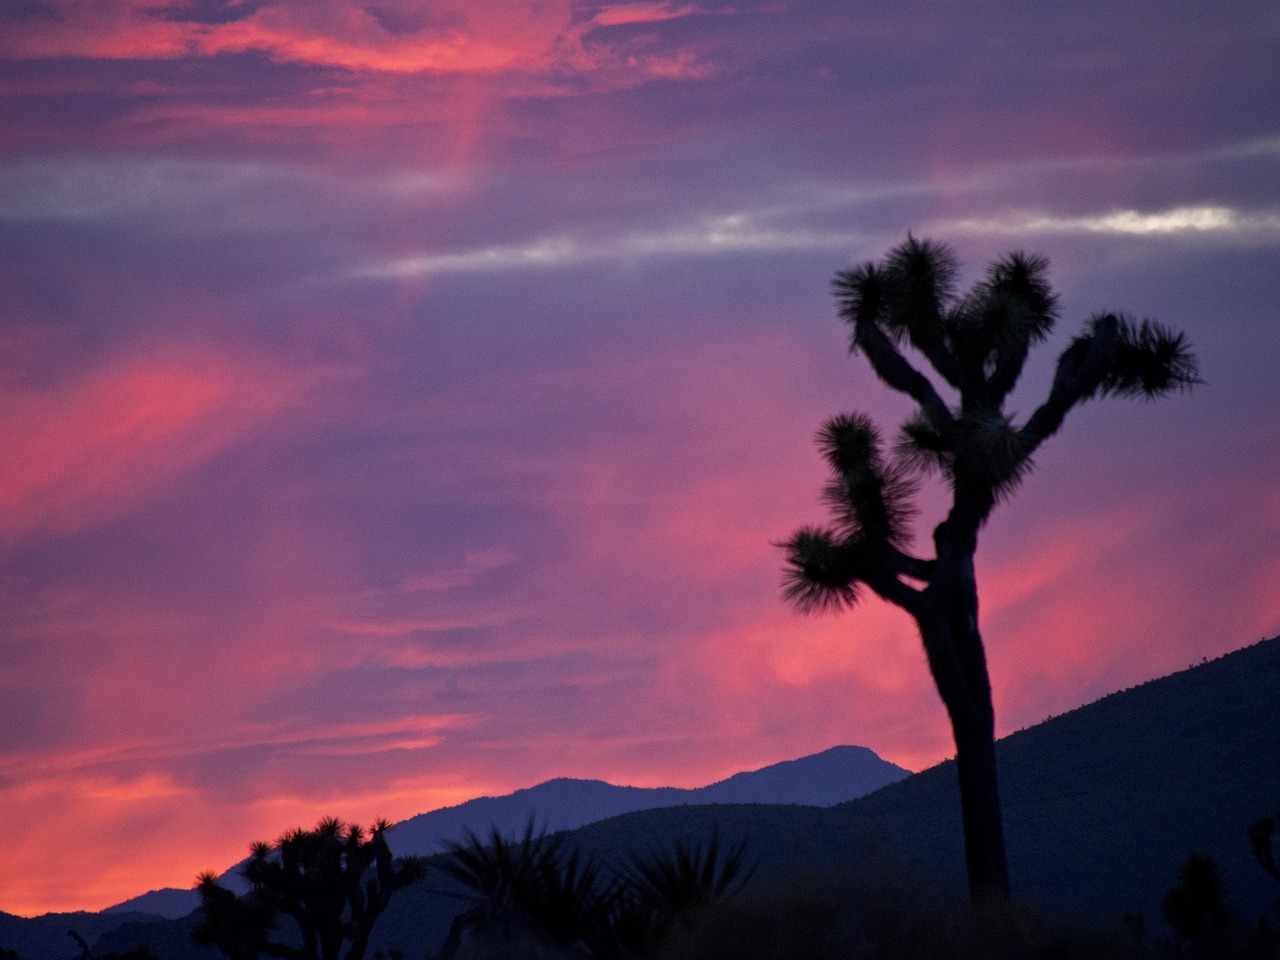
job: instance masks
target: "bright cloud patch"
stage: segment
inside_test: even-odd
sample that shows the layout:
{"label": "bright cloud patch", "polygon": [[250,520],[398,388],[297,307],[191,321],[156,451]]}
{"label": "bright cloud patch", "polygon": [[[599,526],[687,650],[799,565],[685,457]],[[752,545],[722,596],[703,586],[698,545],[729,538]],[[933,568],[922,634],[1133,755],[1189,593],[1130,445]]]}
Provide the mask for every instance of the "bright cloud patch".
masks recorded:
{"label": "bright cloud patch", "polygon": [[1280,213],[1270,211],[1244,212],[1228,207],[1206,206],[1181,207],[1159,212],[1143,212],[1135,210],[1119,210],[1096,216],[1066,217],[1038,214],[1016,214],[986,219],[966,219],[944,224],[942,229],[981,234],[1066,233],[1080,232],[1121,235],[1178,235],[1213,234],[1243,237],[1280,235]]}
{"label": "bright cloud patch", "polygon": [[855,232],[769,226],[743,213],[705,218],[691,224],[674,226],[667,230],[630,232],[604,238],[543,237],[527,243],[417,256],[354,268],[346,274],[346,278],[390,279],[429,274],[504,270],[513,268],[558,267],[608,260],[677,255],[709,255],[732,252],[806,250],[845,250],[860,243],[866,238]]}

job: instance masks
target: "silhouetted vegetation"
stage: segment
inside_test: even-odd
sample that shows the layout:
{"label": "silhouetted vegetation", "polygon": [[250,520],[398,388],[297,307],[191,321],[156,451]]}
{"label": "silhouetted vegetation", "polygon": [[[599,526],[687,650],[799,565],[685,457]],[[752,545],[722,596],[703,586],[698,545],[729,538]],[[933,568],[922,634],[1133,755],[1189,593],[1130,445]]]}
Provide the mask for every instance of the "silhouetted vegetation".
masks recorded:
{"label": "silhouetted vegetation", "polygon": [[[384,835],[388,824],[380,820],[367,835],[360,826],[328,818],[309,831],[294,829],[272,844],[257,842],[242,870],[251,890],[240,896],[220,886],[212,874],[201,875],[198,884],[204,918],[194,932],[198,941],[216,946],[232,960],[255,960],[263,955],[290,960],[362,960],[374,925],[394,894],[424,876],[425,862],[419,857],[393,858]],[[295,930],[281,930],[281,920],[292,919]]]}
{"label": "silhouetted vegetation", "polygon": [[1227,905],[1218,864],[1210,857],[1192,853],[1181,868],[1178,883],[1163,899],[1161,905],[1163,915],[1179,939],[1189,945],[1197,955],[1213,956],[1237,939],[1236,920]]}
{"label": "silhouetted vegetation", "polygon": [[[554,912],[527,900],[545,933],[521,919],[508,951],[500,938],[463,933],[457,956],[716,958],[775,960],[788,957],[861,958],[1113,957],[1140,960],[1277,960],[1277,817],[1258,818],[1280,795],[1280,724],[1272,696],[1280,680],[1279,638],[1090,704],[1003,740],[999,748],[1007,782],[1011,853],[1026,903],[973,907],[963,902],[963,866],[953,764],[947,763],[838,808],[751,805],[675,807],[611,818],[546,841],[571,868],[547,876],[560,908]],[[208,960],[214,950],[198,950],[189,937],[202,912],[169,922],[134,914],[57,914],[31,919],[0,915],[0,957],[65,960],[90,948],[95,960],[141,956],[142,948],[160,960]],[[706,875],[706,863],[727,865],[732,858],[687,838],[712,836],[716,829],[733,850],[746,839],[759,867],[739,891],[748,871],[716,870],[708,888],[731,892],[672,924],[644,905],[645,898],[620,896],[622,875],[634,892],[636,858],[657,871]],[[443,944],[459,905],[422,884],[402,890],[379,919],[367,954],[389,960],[424,960]],[[567,946],[583,906],[607,903],[609,924]],[[1213,858],[1221,877],[1207,883],[1179,869],[1191,849]],[[270,939],[295,948],[302,942],[288,915],[278,915]],[[452,881],[466,911],[477,904],[465,885]],[[69,925],[84,935],[85,947],[68,940]],[[1177,909],[1166,920],[1162,899]],[[436,880],[453,879],[432,867]]]}
{"label": "silhouetted vegetation", "polygon": [[[819,431],[818,444],[834,475],[823,493],[834,518],[828,527],[805,527],[786,540],[786,597],[804,613],[854,606],[864,587],[910,614],[916,621],[933,679],[947,710],[954,736],[970,897],[1007,899],[1009,886],[994,745],[994,711],[979,618],[974,559],[979,531],[993,510],[1031,472],[1033,453],[1058,430],[1072,407],[1098,396],[1158,396],[1198,383],[1196,364],[1184,337],[1146,319],[1140,323],[1115,313],[1095,316],[1059,357],[1049,395],[1020,426],[1004,408],[1033,346],[1045,341],[1057,322],[1057,298],[1048,281],[1045,259],[1014,252],[990,264],[983,279],[966,293],[956,293],[957,262],[947,246],[910,237],[879,262],[838,273],[833,284],[840,317],[851,327],[850,353],[862,353],[881,382],[909,397],[919,408],[902,426],[892,454],[886,454],[880,432],[866,415],[832,416]],[[951,508],[933,533],[934,559],[909,553],[916,484],[929,475],[941,477],[951,489]],[[902,350],[908,346],[926,360],[957,400],[950,402]]]}
{"label": "silhouetted vegetation", "polygon": [[[74,941],[80,949],[80,960],[157,960],[146,945],[141,943],[131,949],[123,951],[109,951],[96,955],[84,937],[76,929],[72,928],[67,931],[68,936]],[[11,951],[0,951],[0,960],[11,960],[6,955]]]}
{"label": "silhouetted vegetation", "polygon": [[535,833],[532,821],[519,840],[508,840],[495,828],[486,840],[468,832],[465,842],[454,844],[439,865],[462,889],[452,893],[470,904],[455,917],[439,956],[443,958],[575,956],[603,960],[650,956],[675,935],[691,928],[706,910],[737,892],[750,875],[742,845],[725,850],[714,833],[705,845],[680,841],[671,852],[654,852],[645,857],[632,853],[623,869],[606,871],[597,860],[562,847],[562,837]]}
{"label": "silhouetted vegetation", "polygon": [[1258,821],[1249,828],[1248,834],[1252,851],[1260,866],[1273,878],[1280,882],[1280,872],[1273,847],[1273,842],[1277,832],[1277,827],[1280,823],[1280,817],[1269,817]]}

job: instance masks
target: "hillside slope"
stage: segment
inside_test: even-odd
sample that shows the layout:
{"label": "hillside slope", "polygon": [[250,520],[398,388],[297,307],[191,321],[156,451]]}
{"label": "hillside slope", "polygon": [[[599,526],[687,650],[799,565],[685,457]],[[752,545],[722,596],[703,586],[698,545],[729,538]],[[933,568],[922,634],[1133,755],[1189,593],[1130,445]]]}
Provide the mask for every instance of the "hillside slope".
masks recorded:
{"label": "hillside slope", "polygon": [[[596,780],[558,778],[499,797],[482,797],[415,816],[392,826],[387,837],[397,855],[433,855],[465,837],[467,830],[483,834],[493,827],[508,835],[518,835],[531,819],[546,832],[559,832],[629,812],[671,806],[722,803],[810,804],[828,806],[863,796],[887,784],[906,778],[911,772],[882,759],[865,746],[836,746],[816,754],[736,774],[701,788],[642,788],[619,786]],[[199,905],[195,891],[167,888],[146,893],[106,909],[105,913],[147,913],[172,919],[184,916]],[[232,889],[240,889],[241,882],[234,868],[223,873],[220,882]]]}
{"label": "hillside slope", "polygon": [[[1135,910],[1158,922],[1158,898],[1175,883],[1179,866],[1191,852],[1209,853],[1220,861],[1230,896],[1240,908],[1254,914],[1265,909],[1277,893],[1253,860],[1245,833],[1251,823],[1280,811],[1280,639],[1276,637],[1178,673],[1112,695],[1002,739],[997,745],[1012,882],[1020,897],[1062,908],[1116,916]],[[830,811],[834,828],[862,832],[946,880],[958,884],[964,875],[955,763],[948,762]]]}
{"label": "hillside slope", "polygon": [[[1178,868],[1191,851],[1213,854],[1222,864],[1230,898],[1247,915],[1258,915],[1276,899],[1275,885],[1252,860],[1245,832],[1255,820],[1280,810],[1280,642],[1277,638],[1103,699],[1003,739],[999,745],[1012,876],[1017,897],[1054,910],[1113,919],[1132,911],[1144,912],[1152,929],[1161,927],[1158,900],[1176,881]],[[714,827],[726,841],[749,840],[761,883],[786,871],[865,872],[904,864],[923,878],[963,896],[963,862],[954,765],[947,762],[851,802],[832,807],[746,805],[684,806],[635,812],[599,821],[570,833],[569,842],[615,859],[628,850],[667,849],[676,837],[706,837]],[[430,883],[396,900],[375,933],[374,951],[399,947],[412,956],[437,947],[458,904],[433,893]],[[180,941],[172,924],[132,924],[99,942],[98,953],[147,943],[161,960],[195,955],[172,949]]]}

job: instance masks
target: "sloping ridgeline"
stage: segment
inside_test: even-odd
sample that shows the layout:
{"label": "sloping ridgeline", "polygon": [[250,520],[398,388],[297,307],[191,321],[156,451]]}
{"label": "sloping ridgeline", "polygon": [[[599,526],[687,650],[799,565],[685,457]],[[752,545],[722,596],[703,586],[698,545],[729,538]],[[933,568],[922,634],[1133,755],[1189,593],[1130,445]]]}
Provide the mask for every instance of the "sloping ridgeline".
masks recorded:
{"label": "sloping ridgeline", "polygon": [[[393,826],[387,835],[395,854],[433,855],[464,836],[468,827],[484,837],[492,825],[509,836],[519,836],[531,818],[547,831],[561,831],[626,813],[662,807],[678,808],[725,803],[834,805],[908,776],[910,772],[885,761],[863,746],[837,746],[808,757],[781,762],[694,789],[620,787],[598,781],[559,778],[500,797],[483,797],[414,817]],[[151,909],[171,918],[170,923],[157,923],[155,917],[119,918],[120,931],[107,934],[96,952],[128,950],[144,942],[157,958],[182,957],[193,950],[188,932],[195,922],[185,916],[198,906],[198,898],[191,890],[163,890],[151,892],[109,909],[108,913]],[[425,897],[421,890],[401,892],[375,930],[375,945],[384,931],[402,930],[393,943],[438,942],[459,906],[458,900]],[[44,940],[30,940],[26,960],[69,960],[73,946],[63,928],[50,928]],[[690,821],[689,836],[700,839],[720,812]],[[222,880],[233,889],[243,888],[235,867]],[[413,901],[410,907],[397,907],[399,900]],[[18,924],[35,922],[13,918]],[[0,947],[7,945],[0,933]]]}
{"label": "sloping ridgeline", "polygon": [[[1280,638],[1271,639],[1170,676],[1128,689],[1004,738],[998,746],[1012,882],[1018,898],[1083,915],[1118,917],[1127,912],[1142,912],[1150,924],[1162,924],[1158,901],[1176,883],[1179,868],[1191,852],[1210,854],[1220,862],[1230,902],[1247,916],[1256,917],[1274,903],[1280,892],[1254,861],[1245,831],[1259,819],[1280,813]],[[840,828],[865,833],[920,868],[958,886],[964,875],[955,764],[948,762],[829,812]]]}
{"label": "sloping ridgeline", "polygon": [[[1162,928],[1159,900],[1176,882],[1179,868],[1191,851],[1210,854],[1221,862],[1230,899],[1245,916],[1258,916],[1277,899],[1276,885],[1253,861],[1246,834],[1249,824],[1280,811],[1280,637],[1182,672],[1110,696],[1001,740],[999,747],[1014,896],[1052,911],[1111,920],[1137,910],[1153,929]],[[570,841],[613,859],[630,850],[668,849],[678,837],[706,838],[714,826],[727,843],[746,838],[760,864],[755,883],[793,872],[851,873],[903,868],[964,896],[963,861],[954,766],[946,762],[857,800],[834,807],[748,805],[686,806],[624,814],[571,832]],[[375,932],[370,954],[396,947],[413,957],[437,948],[459,903],[433,894],[440,874],[429,875],[427,883],[393,901]],[[129,925],[98,943],[98,953],[148,943],[162,960],[197,955],[194,950],[172,951],[181,938],[161,938],[160,929],[183,921]]]}

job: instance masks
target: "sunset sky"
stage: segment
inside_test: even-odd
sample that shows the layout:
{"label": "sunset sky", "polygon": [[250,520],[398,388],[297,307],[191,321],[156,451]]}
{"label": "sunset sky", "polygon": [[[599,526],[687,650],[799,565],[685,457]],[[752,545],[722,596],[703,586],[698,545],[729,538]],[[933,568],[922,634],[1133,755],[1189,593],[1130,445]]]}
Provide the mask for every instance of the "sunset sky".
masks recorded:
{"label": "sunset sky", "polygon": [[[1044,394],[1057,353],[1094,311],[1124,310],[1188,331],[1206,384],[1161,402],[1099,401],[1075,411],[1016,497],[997,511],[979,548],[979,581],[1000,733],[1280,632],[1280,14],[1275,1],[850,3],[839,0],[1,0],[0,16],[0,816],[11,832],[0,866],[0,910],[19,914],[101,907],[235,863],[251,843],[328,814],[370,823],[564,776],[686,787],[847,742],[916,770],[950,755],[949,732],[909,619],[876,602],[839,616],[803,618],[781,603],[781,538],[824,517],[815,430],[833,412],[865,410],[891,431],[908,411],[848,349],[828,291],[834,271],[883,254],[909,232],[953,245],[971,282],[989,259],[1014,248],[1048,255],[1063,304],[1058,334],[1031,362],[1010,408],[1025,417]],[[943,500],[926,496],[920,550]]]}

